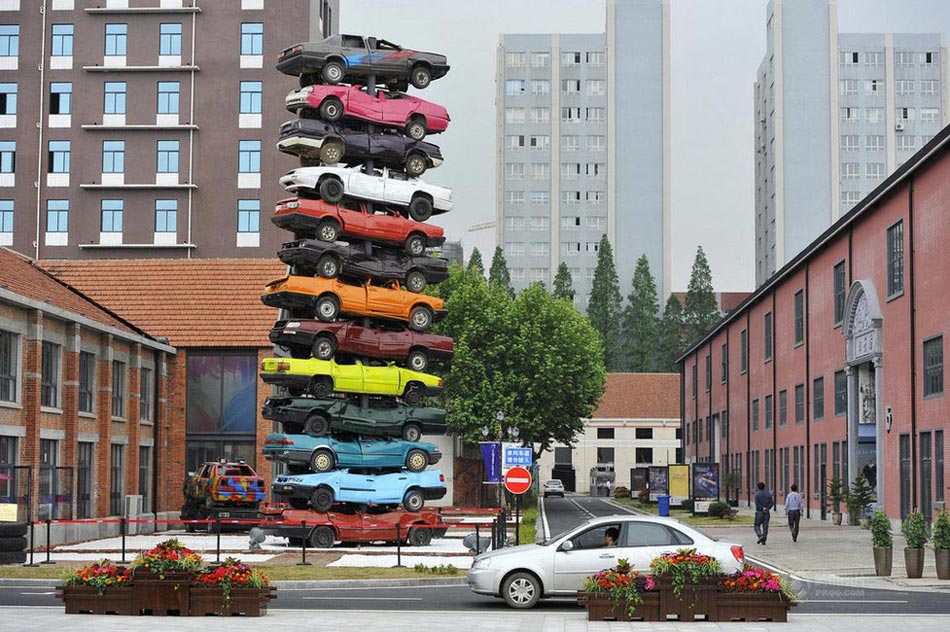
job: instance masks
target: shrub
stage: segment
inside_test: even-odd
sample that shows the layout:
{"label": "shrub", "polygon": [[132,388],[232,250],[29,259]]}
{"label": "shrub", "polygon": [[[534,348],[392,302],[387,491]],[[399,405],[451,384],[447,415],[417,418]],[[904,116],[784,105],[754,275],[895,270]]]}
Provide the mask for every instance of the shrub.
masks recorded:
{"label": "shrub", "polygon": [[684,499],[680,504],[680,508],[687,511],[692,512],[694,507],[694,503],[693,499]]}
{"label": "shrub", "polygon": [[927,527],[924,516],[919,512],[914,512],[910,513],[902,525],[902,531],[906,539],[906,547],[913,549],[918,549],[922,548],[928,539]]}
{"label": "shrub", "polygon": [[871,523],[872,546],[875,548],[892,548],[893,545],[891,533],[891,526],[890,521],[887,515],[884,511],[879,510],[874,513]]}
{"label": "shrub", "polygon": [[857,523],[859,518],[866,515],[870,507],[872,500],[872,491],[863,475],[858,475],[851,485],[850,490],[847,494],[846,498],[846,502],[849,514],[849,519],[852,525]]}
{"label": "shrub", "polygon": [[950,514],[946,511],[940,511],[933,525],[933,545],[935,550],[950,550]]}
{"label": "shrub", "polygon": [[644,503],[648,503],[650,498],[650,494],[648,489],[641,489],[638,494],[638,498],[639,502]]}
{"label": "shrub", "polygon": [[708,512],[710,516],[714,517],[723,518],[731,514],[731,509],[727,503],[717,501],[710,504]]}
{"label": "shrub", "polygon": [[614,490],[614,498],[628,498],[632,495],[628,487],[622,486],[617,486]]}
{"label": "shrub", "polygon": [[671,575],[672,592],[678,598],[682,598],[682,590],[687,583],[692,584],[698,583],[701,578],[717,576],[723,572],[720,562],[715,558],[697,553],[695,548],[683,548],[671,553],[666,553],[651,561],[650,568],[657,575]]}

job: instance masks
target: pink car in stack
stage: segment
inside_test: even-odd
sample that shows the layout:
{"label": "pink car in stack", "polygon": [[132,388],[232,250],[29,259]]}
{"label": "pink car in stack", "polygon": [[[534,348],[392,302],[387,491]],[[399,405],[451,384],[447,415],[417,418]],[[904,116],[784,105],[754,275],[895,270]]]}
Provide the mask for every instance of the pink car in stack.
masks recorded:
{"label": "pink car in stack", "polygon": [[364,86],[324,85],[313,85],[291,92],[286,98],[286,108],[292,112],[307,109],[315,109],[320,118],[332,123],[344,117],[349,117],[401,129],[413,140],[421,140],[426,134],[446,131],[450,119],[447,110],[442,106],[403,93],[379,90],[376,97],[369,95]]}

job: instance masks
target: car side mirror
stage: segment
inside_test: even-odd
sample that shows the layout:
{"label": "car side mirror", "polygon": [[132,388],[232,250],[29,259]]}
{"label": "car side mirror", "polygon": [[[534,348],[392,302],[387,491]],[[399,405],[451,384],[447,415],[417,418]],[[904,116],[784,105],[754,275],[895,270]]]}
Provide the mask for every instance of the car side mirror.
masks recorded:
{"label": "car side mirror", "polygon": [[572,550],[573,550],[574,546],[572,540],[568,540],[566,541],[560,545],[560,550],[563,551],[568,552]]}

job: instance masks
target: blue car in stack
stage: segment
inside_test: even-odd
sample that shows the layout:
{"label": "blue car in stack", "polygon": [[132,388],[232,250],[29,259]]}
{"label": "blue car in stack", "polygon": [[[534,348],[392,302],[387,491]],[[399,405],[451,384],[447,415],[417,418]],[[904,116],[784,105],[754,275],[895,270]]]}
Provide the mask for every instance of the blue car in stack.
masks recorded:
{"label": "blue car in stack", "polygon": [[334,502],[349,502],[362,504],[389,505],[395,506],[402,503],[407,511],[420,511],[427,500],[435,500],[444,497],[447,491],[444,482],[444,476],[440,470],[430,470],[419,472],[402,471],[395,473],[375,475],[357,473],[348,469],[339,469],[324,473],[290,474],[279,475],[272,484],[272,490],[275,495],[287,498],[290,505],[296,508],[306,508],[308,501],[314,511],[327,512]]}
{"label": "blue car in stack", "polygon": [[289,463],[307,464],[313,472],[327,472],[337,468],[388,469],[404,467],[412,472],[421,472],[429,465],[437,464],[442,455],[437,446],[431,443],[402,441],[385,437],[329,436],[315,437],[304,434],[292,434],[274,433],[266,435],[263,452],[266,459]]}

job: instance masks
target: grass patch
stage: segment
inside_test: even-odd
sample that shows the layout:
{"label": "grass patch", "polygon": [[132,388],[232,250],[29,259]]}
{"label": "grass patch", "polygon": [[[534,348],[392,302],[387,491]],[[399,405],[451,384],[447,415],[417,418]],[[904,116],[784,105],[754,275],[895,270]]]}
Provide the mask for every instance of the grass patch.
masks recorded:
{"label": "grass patch", "polygon": [[[306,580],[350,580],[373,579],[398,579],[431,577],[435,571],[427,567],[422,572],[412,568],[347,567],[328,567],[312,566],[306,567],[258,564],[252,564],[253,568],[265,571],[271,581]],[[0,566],[0,577],[16,579],[60,579],[64,571],[77,569],[84,565],[71,565],[50,567],[26,568],[19,566]],[[461,575],[463,570],[456,568],[454,573],[448,571],[448,566],[444,566],[438,575]]]}
{"label": "grass patch", "polygon": [[520,544],[531,544],[537,542],[537,506],[533,504],[523,510],[521,517],[518,536]]}
{"label": "grass patch", "polygon": [[[670,517],[678,520],[685,524],[692,526],[745,526],[754,524],[754,517],[740,514],[731,519],[698,515],[694,516],[689,512],[681,509],[671,508]],[[658,505],[648,503],[644,504],[635,499],[613,499],[618,503],[654,515],[658,515]]]}

